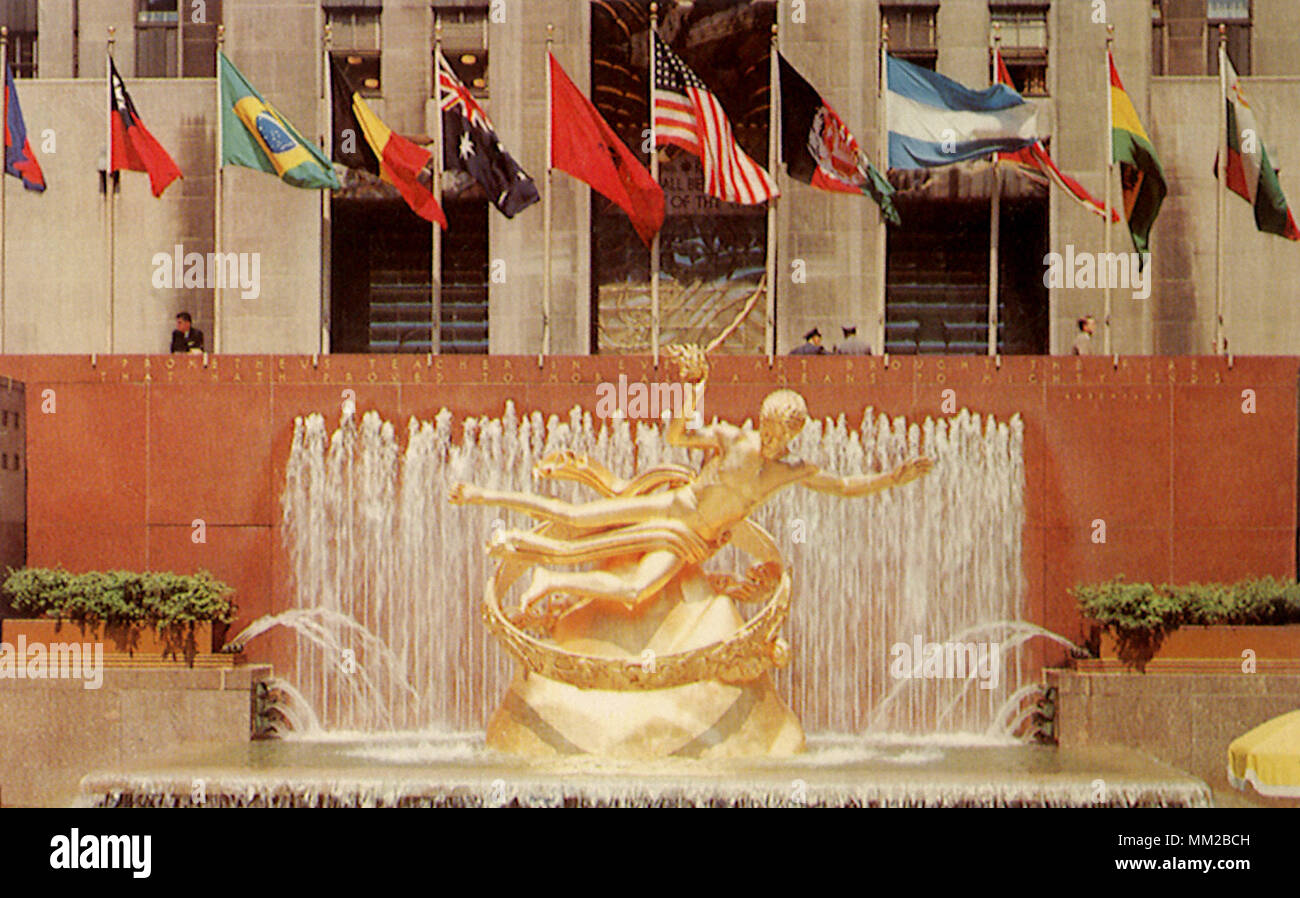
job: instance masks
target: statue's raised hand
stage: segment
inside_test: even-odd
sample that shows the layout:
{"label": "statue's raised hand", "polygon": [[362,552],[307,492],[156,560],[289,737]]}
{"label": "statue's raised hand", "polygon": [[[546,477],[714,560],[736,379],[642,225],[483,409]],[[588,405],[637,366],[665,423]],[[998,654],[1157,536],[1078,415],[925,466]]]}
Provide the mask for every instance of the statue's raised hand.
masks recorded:
{"label": "statue's raised hand", "polygon": [[677,362],[680,380],[692,383],[700,383],[707,379],[709,372],[709,366],[705,350],[698,345],[692,344],[668,346],[664,351],[667,356]]}

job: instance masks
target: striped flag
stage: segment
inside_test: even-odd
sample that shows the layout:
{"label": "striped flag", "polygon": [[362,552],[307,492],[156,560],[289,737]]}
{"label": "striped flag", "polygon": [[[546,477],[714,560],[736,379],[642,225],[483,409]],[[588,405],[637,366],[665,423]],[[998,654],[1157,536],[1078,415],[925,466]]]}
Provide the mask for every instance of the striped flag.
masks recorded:
{"label": "striped flag", "polygon": [[751,205],[769,201],[780,194],[772,177],[736,144],[730,122],[717,98],[656,33],[654,39],[654,121],[656,146],[676,145],[698,156],[703,164],[706,192],[717,199]]}
{"label": "striped flag", "polygon": [[1224,73],[1227,132],[1226,139],[1227,146],[1226,187],[1252,204],[1258,230],[1300,241],[1300,232],[1280,185],[1279,179],[1260,136],[1253,111],[1242,90],[1239,78],[1226,53],[1220,47],[1220,64]]}
{"label": "striped flag", "polygon": [[975,91],[951,79],[889,54],[886,65],[889,169],[915,169],[943,166],[1000,152],[1012,152],[1033,144],[1039,137],[1036,108],[1005,84],[995,84],[982,91]]}
{"label": "striped flag", "polygon": [[1111,108],[1111,157],[1120,167],[1122,186],[1123,207],[1135,248],[1141,255],[1149,252],[1150,232],[1167,192],[1163,169],[1153,146],[1123,85],[1113,60],[1113,54],[1108,52]]}
{"label": "striped flag", "polygon": [[[998,154],[997,160],[1015,165],[1024,170],[1044,175],[1049,181],[1099,217],[1105,218],[1105,204],[1091,195],[1078,181],[1060,170],[1053,161],[1042,141],[1038,141],[1018,151]],[[1014,88],[1011,77],[1003,61],[1000,50],[995,50],[995,59],[998,82]],[[1117,209],[1111,208],[1111,221],[1117,223],[1121,220]]]}

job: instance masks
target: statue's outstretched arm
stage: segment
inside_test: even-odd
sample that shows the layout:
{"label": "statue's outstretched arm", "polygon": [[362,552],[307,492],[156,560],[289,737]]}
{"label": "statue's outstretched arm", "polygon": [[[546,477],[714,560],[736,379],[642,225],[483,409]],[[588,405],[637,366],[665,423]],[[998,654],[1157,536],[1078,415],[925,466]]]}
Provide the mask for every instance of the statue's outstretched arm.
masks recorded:
{"label": "statue's outstretched arm", "polygon": [[799,481],[805,487],[824,493],[847,498],[859,498],[912,482],[932,470],[933,460],[926,457],[917,457],[884,474],[841,477],[829,474],[809,465],[813,472]]}

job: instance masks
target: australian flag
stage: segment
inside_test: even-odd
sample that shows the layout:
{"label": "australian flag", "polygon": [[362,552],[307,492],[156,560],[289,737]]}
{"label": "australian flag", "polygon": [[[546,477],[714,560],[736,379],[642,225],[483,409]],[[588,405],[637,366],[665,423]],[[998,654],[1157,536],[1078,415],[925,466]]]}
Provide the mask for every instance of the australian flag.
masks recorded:
{"label": "australian flag", "polygon": [[10,66],[6,63],[5,80],[5,173],[20,178],[27,190],[41,192],[46,189],[43,173],[30,145]]}
{"label": "australian flag", "polygon": [[471,177],[482,187],[489,199],[501,213],[510,218],[540,199],[538,190],[534,182],[500,143],[494,128],[481,107],[457,77],[445,58],[439,53],[439,100],[442,117],[444,170],[450,173],[461,172]]}

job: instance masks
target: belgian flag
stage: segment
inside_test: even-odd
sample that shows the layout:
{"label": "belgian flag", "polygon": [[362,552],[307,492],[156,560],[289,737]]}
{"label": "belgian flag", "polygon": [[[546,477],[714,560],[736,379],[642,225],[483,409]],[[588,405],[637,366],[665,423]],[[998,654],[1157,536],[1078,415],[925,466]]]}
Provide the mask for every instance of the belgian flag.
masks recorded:
{"label": "belgian flag", "polygon": [[317,146],[308,141],[259,94],[223,53],[219,53],[220,104],[222,119],[221,166],[234,165],[275,174],[287,184],[304,189],[337,189],[341,187],[330,162]]}
{"label": "belgian flag", "polygon": [[445,215],[433,191],[433,154],[411,141],[395,133],[376,116],[360,94],[354,90],[338,64],[331,57],[332,129],[333,160],[350,168],[367,171],[395,187],[414,213],[431,222],[436,222],[445,230],[447,226]]}

